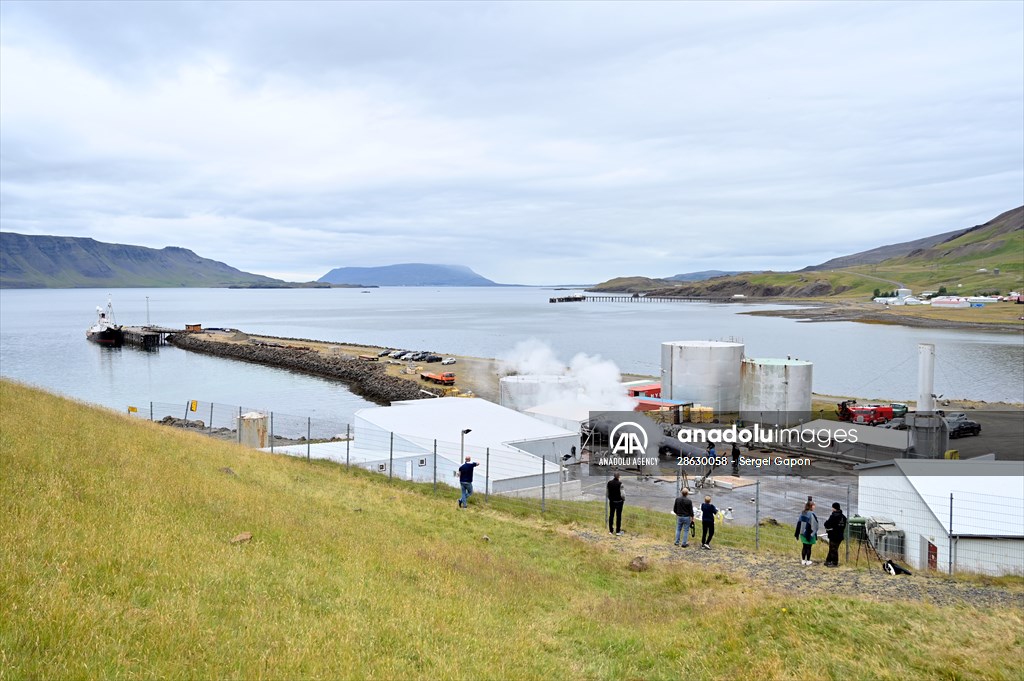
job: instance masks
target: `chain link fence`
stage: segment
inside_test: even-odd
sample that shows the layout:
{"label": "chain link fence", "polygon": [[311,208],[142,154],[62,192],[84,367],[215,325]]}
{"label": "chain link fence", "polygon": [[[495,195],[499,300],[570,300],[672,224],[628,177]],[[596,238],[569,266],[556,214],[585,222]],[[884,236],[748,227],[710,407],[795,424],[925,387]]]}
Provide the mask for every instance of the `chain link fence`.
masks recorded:
{"label": "chain link fence", "polygon": [[[750,476],[718,488],[714,479],[677,468],[673,475],[623,476],[626,503],[621,527],[628,532],[672,541],[675,533],[674,499],[685,485],[696,509],[696,536],[701,536],[700,505],[707,495],[717,507],[716,544],[791,555],[796,551],[794,529],[804,503],[812,496],[817,504],[820,540],[828,542],[824,524],[835,501],[849,518],[839,554],[844,563],[876,567],[889,559],[915,570],[996,575],[1024,575],[1024,497],[997,496],[955,492],[950,495],[928,494],[905,484],[859,483],[855,476],[838,476],[824,481],[793,475]],[[606,487],[613,471],[590,466],[581,451],[530,454],[511,447],[482,447],[459,441],[434,440],[362,427],[357,442],[353,425],[342,421],[272,412],[258,408],[191,400],[181,404],[153,402],[128,411],[134,416],[283,455],[331,461],[344,466],[372,471],[398,484],[411,484],[422,493],[460,498],[458,466],[468,458],[475,464],[471,505],[481,504],[518,516],[538,515],[571,525],[582,534],[611,532]]]}

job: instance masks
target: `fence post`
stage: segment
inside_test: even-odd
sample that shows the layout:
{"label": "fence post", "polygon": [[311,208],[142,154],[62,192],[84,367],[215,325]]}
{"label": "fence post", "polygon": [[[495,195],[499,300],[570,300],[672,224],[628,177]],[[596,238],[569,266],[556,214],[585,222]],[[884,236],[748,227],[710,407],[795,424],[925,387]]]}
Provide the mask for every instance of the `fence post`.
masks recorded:
{"label": "fence post", "polygon": [[948,574],[952,576],[953,574],[953,513],[953,494],[951,491],[950,496],[949,525],[948,546]]}
{"label": "fence post", "polygon": [[434,439],[433,444],[433,493],[436,494],[437,492],[437,441],[438,440]]}
{"label": "fence post", "polygon": [[212,435],[213,425],[214,407],[214,403],[211,402],[210,408],[209,431]]}
{"label": "fence post", "polygon": [[546,495],[546,459],[542,457],[542,473],[541,486],[542,490],[541,505],[541,512],[544,513],[545,511]]}
{"label": "fence post", "polygon": [[274,422],[273,413],[271,410],[270,415],[270,431],[269,435],[270,441],[270,448],[272,455],[274,452]]}
{"label": "fence post", "polygon": [[559,501],[564,500],[563,488],[564,468],[561,459],[556,457],[556,461],[553,462],[557,465],[558,475],[558,489]]}
{"label": "fence post", "polygon": [[390,434],[389,455],[389,480],[393,478],[393,449],[394,435],[393,430]]}
{"label": "fence post", "polygon": [[346,424],[346,468],[349,468],[350,464],[350,447],[351,441],[350,428],[350,424]]}
{"label": "fence post", "polygon": [[311,436],[311,417],[307,417],[307,462],[309,462],[311,458],[311,446],[310,442]]}
{"label": "fence post", "polygon": [[485,451],[485,503],[489,502],[489,464],[490,452],[488,446]]}
{"label": "fence post", "polygon": [[758,552],[760,547],[759,541],[760,517],[759,509],[760,493],[760,480],[757,480],[755,486],[755,548]]}
{"label": "fence post", "polygon": [[[844,533],[844,541],[846,545],[845,552],[845,562],[849,564],[849,553],[850,549],[849,540],[849,535],[850,531],[849,526],[849,521],[847,521]],[[847,493],[846,504],[847,514],[852,513],[851,500],[851,486],[847,484]]]}
{"label": "fence post", "polygon": [[187,428],[188,416],[190,404],[189,402],[186,402],[184,416],[184,420]]}
{"label": "fence post", "polygon": [[241,428],[242,408],[243,407],[239,406],[238,415],[238,419],[236,422],[236,439],[239,444],[241,441]]}
{"label": "fence post", "polygon": [[149,408],[150,416],[150,420],[152,423],[153,419],[153,403],[151,400],[149,404],[150,410]]}

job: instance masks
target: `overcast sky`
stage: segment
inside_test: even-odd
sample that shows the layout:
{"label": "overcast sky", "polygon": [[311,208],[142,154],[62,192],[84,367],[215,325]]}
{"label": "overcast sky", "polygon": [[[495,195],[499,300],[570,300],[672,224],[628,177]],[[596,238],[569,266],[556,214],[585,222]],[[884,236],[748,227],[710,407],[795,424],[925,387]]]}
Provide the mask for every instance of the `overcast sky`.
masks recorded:
{"label": "overcast sky", "polygon": [[0,9],[0,230],[70,236],[154,247],[181,246],[246,271],[305,282],[337,267],[416,262],[463,264],[506,284],[587,283],[621,275],[664,276],[698,270],[794,269],[855,251],[977,224],[1024,203],[1024,2],[582,3],[285,3],[5,2]]}

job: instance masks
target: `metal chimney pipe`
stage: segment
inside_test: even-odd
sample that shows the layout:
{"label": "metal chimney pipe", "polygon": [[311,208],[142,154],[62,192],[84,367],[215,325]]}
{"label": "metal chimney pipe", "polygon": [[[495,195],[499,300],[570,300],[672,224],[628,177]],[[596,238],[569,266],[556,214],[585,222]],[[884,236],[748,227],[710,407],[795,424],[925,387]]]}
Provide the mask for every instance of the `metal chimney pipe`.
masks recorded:
{"label": "metal chimney pipe", "polygon": [[916,413],[933,413],[935,408],[934,399],[934,376],[935,348],[934,344],[920,343],[919,347],[918,379],[919,391]]}

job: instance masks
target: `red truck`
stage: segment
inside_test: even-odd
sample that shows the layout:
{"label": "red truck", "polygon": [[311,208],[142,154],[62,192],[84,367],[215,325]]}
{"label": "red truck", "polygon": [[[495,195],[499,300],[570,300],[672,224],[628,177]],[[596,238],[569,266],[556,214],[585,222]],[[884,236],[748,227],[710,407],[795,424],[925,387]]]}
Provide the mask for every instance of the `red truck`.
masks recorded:
{"label": "red truck", "polygon": [[437,384],[450,386],[455,384],[456,375],[451,372],[445,372],[440,374],[430,373],[421,373],[421,380],[428,381]]}
{"label": "red truck", "polygon": [[894,417],[894,410],[892,405],[858,405],[855,400],[839,402],[837,412],[839,420],[857,424],[876,425],[890,422]]}

